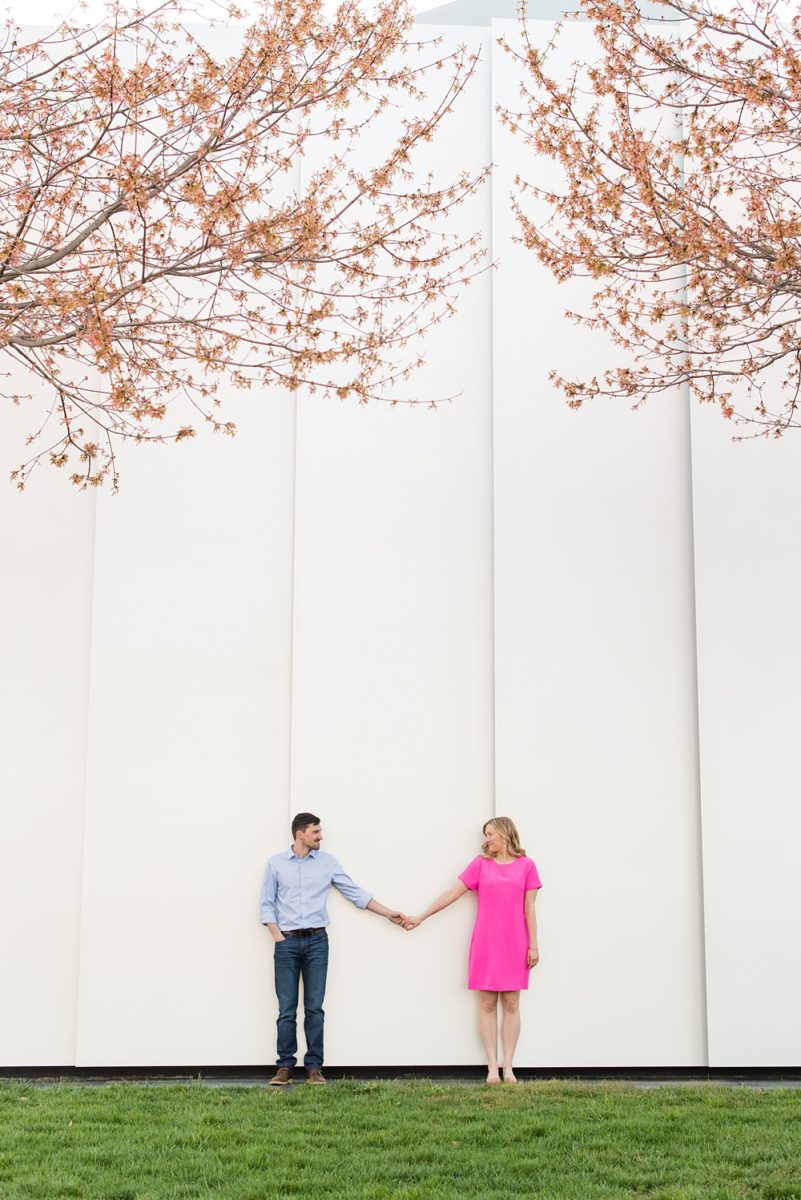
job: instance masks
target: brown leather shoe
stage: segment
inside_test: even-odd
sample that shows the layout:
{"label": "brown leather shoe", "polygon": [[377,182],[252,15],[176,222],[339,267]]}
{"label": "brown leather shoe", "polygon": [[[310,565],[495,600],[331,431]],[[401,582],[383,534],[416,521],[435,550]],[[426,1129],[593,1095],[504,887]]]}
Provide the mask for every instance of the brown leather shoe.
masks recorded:
{"label": "brown leather shoe", "polygon": [[283,1086],[291,1083],[293,1079],[293,1069],[286,1067],[279,1067],[274,1076],[269,1082],[269,1086]]}
{"label": "brown leather shoe", "polygon": [[327,1082],[320,1068],[312,1068],[307,1070],[307,1083],[312,1084],[323,1085]]}

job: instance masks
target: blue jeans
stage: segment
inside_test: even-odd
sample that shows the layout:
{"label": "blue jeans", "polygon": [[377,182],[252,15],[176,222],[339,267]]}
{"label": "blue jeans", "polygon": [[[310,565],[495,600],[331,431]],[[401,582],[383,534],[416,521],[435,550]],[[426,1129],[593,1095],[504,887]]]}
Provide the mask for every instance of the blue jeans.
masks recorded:
{"label": "blue jeans", "polygon": [[275,986],[279,1004],[279,1014],[277,1022],[277,1067],[292,1067],[296,1066],[297,1040],[297,1011],[300,979],[303,978],[304,1010],[304,1030],[307,1048],[304,1060],[304,1068],[322,1067],[324,1058],[323,1045],[324,1015],[323,1005],[328,965],[328,937],[326,931],[322,930],[307,937],[285,939],[275,944],[274,952]]}

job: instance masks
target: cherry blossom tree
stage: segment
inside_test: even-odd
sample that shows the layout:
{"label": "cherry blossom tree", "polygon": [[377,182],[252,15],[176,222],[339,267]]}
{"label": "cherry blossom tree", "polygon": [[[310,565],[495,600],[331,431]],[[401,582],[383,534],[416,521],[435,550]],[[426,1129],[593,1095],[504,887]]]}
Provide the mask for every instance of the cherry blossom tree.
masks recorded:
{"label": "cherry blossom tree", "polygon": [[[193,14],[170,3],[144,10],[112,7],[101,21],[84,27],[69,23],[33,42],[8,25],[0,62],[0,352],[5,362],[0,388],[14,403],[45,403],[31,435],[28,460],[12,475],[21,489],[43,461],[64,468],[78,487],[119,480],[115,452],[121,439],[173,441],[193,436],[201,422],[231,434],[235,425],[220,408],[219,385],[224,379],[242,388],[275,384],[355,401],[417,402],[409,381],[420,360],[418,336],[452,312],[458,291],[481,266],[478,239],[455,237],[447,228],[448,215],[479,187],[482,177],[436,178],[417,163],[472,74],[475,56],[410,39],[413,15],[402,0],[381,0],[372,7],[346,0],[333,12],[320,0],[265,0],[232,54],[215,53],[215,32],[190,24]],[[217,10],[218,28],[242,16],[232,7]],[[30,380],[30,394],[19,391],[19,378]]]}
{"label": "cherry blossom tree", "polygon": [[619,366],[596,377],[551,376],[574,408],[601,394],[637,404],[684,384],[698,400],[716,403],[724,417],[748,426],[743,436],[780,435],[801,425],[801,17],[784,22],[774,3],[756,0],[752,8],[717,12],[708,0],[657,0],[646,20],[633,0],[581,0],[597,39],[598,57],[559,81],[553,68],[554,43],[537,46],[529,26],[520,43],[506,45],[524,74],[520,106],[501,115],[534,151],[558,163],[559,185],[545,188],[519,179],[514,198],[521,239],[560,280],[582,275],[593,279],[593,299],[585,312],[568,314],[581,324],[605,332],[621,350]]}

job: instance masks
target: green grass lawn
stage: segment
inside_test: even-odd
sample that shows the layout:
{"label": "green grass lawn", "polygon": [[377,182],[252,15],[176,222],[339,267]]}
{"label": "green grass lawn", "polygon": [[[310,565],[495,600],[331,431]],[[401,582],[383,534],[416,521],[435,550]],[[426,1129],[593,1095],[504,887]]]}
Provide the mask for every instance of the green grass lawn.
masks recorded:
{"label": "green grass lawn", "polygon": [[415,1200],[439,1197],[499,1198],[532,1197],[554,1200],[648,1197],[653,1200],[719,1200],[801,1198],[801,1091],[759,1091],[706,1086],[637,1090],[630,1086],[539,1083],[493,1088],[414,1082],[341,1082],[324,1088],[298,1087],[286,1092],[252,1087],[114,1085],[101,1087],[0,1084],[0,1197],[4,1200],[173,1200],[200,1197],[253,1200],[285,1196]]}

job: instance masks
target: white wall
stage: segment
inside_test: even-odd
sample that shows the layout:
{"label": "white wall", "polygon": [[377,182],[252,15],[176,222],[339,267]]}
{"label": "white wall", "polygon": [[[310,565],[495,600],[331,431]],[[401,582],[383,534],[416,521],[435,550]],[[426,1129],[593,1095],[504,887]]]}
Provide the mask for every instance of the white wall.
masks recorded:
{"label": "white wall", "polygon": [[[516,174],[547,187],[555,169],[533,159],[522,143],[497,122],[494,128],[494,253],[501,263],[494,292],[495,538],[497,810],[518,817],[526,842],[542,861],[543,959],[536,976],[535,1021],[523,1034],[526,1059],[553,1064],[678,1065],[705,1061],[705,1046],[696,721],[689,424],[686,406],[675,396],[634,415],[624,407],[599,403],[583,413],[571,412],[547,379],[550,368],[594,374],[606,349],[563,318],[563,309],[587,306],[588,287],[561,288],[513,239],[517,231],[508,200]],[[497,37],[514,42],[516,22],[495,22],[494,102],[514,109],[518,86]],[[558,62],[566,74],[576,55],[586,62],[593,52],[591,27],[578,24],[560,47]],[[544,43],[552,26],[539,22]]]}
{"label": "white wall", "polygon": [[[58,474],[42,475],[24,497],[0,488],[3,556],[3,819],[0,868],[2,953],[9,980],[0,1000],[0,1064],[108,1066],[247,1064],[273,1061],[275,1016],[269,936],[258,926],[257,901],[264,858],[288,844],[290,814],[305,807],[323,815],[327,847],[383,902],[417,911],[477,852],[482,821],[494,813],[514,815],[545,880],[539,903],[543,960],[524,999],[520,1066],[797,1065],[800,1048],[793,1008],[801,967],[794,941],[793,848],[798,839],[795,684],[800,644],[792,623],[801,563],[792,523],[799,478],[796,442],[732,447],[712,412],[690,414],[680,397],[635,415],[609,406],[571,414],[546,383],[551,365],[595,363],[607,352],[559,315],[582,294],[558,288],[514,242],[507,198],[513,176],[533,165],[493,117],[493,102],[513,94],[514,84],[490,37],[514,27],[497,21],[491,30],[446,28],[447,43],[482,42],[483,64],[430,162],[441,171],[496,161],[494,184],[456,217],[458,230],[482,229],[499,264],[465,293],[457,319],[431,334],[419,395],[462,394],[436,411],[341,405],[269,394],[228,398],[241,435],[125,452],[122,495],[75,496]],[[464,988],[472,896],[409,936],[333,897],[327,1045],[330,1065],[479,1064],[474,997]],[[587,28],[573,24],[565,60],[590,53]],[[20,445],[26,416],[5,414],[5,446]]]}
{"label": "white wall", "polygon": [[[0,730],[0,942],[3,982],[0,1004],[0,1064],[69,1065],[75,1057],[77,958],[81,905],[80,882],[83,829],[95,495],[74,495],[61,475],[44,467],[24,494],[17,492],[7,478],[25,457],[25,439],[39,424],[41,412],[26,404],[16,410],[4,405],[2,458],[0,462],[0,530],[3,586],[0,595]],[[14,377],[21,393],[27,385],[20,375]]]}
{"label": "white wall", "polygon": [[[491,275],[488,271],[465,294],[458,319],[428,334],[428,368],[414,382],[424,399],[461,392],[458,401],[437,408],[394,409],[380,405],[361,410],[312,399],[299,406],[296,505],[293,694],[292,808],[324,814],[328,840],[350,872],[384,903],[416,912],[447,887],[476,852],[477,831],[493,810],[492,649]],[[350,1064],[474,1061],[480,1052],[464,982],[471,913],[467,903],[410,936],[344,903],[335,906],[328,1008],[329,1056]],[[483,37],[483,60],[462,105],[425,165],[447,176],[462,169],[478,174],[490,158],[490,39]],[[490,234],[490,194],[488,186],[457,217],[458,228]],[[450,31],[449,40],[477,39],[477,30]],[[403,1029],[391,1014],[418,1013]],[[418,1017],[430,1005],[430,1020]]]}
{"label": "white wall", "polygon": [[173,460],[181,447],[134,450],[125,455],[123,492],[99,497],[95,579],[77,1064],[221,1063],[259,1061],[269,1050],[264,998],[270,984],[256,904],[264,847],[283,840],[288,817],[289,722],[294,403],[285,397],[253,394],[237,411],[241,434],[234,440],[197,439],[180,465]]}
{"label": "white wall", "polygon": [[795,438],[734,444],[714,409],[704,407],[693,412],[693,468],[697,581],[704,884],[710,1063],[715,1066],[783,1066],[801,1063],[801,1036],[797,1002],[801,978],[801,945],[799,941],[798,848],[801,843],[801,759],[798,753],[798,731],[801,720],[801,642],[796,617],[801,599],[801,545],[796,518],[801,506],[801,442]]}

